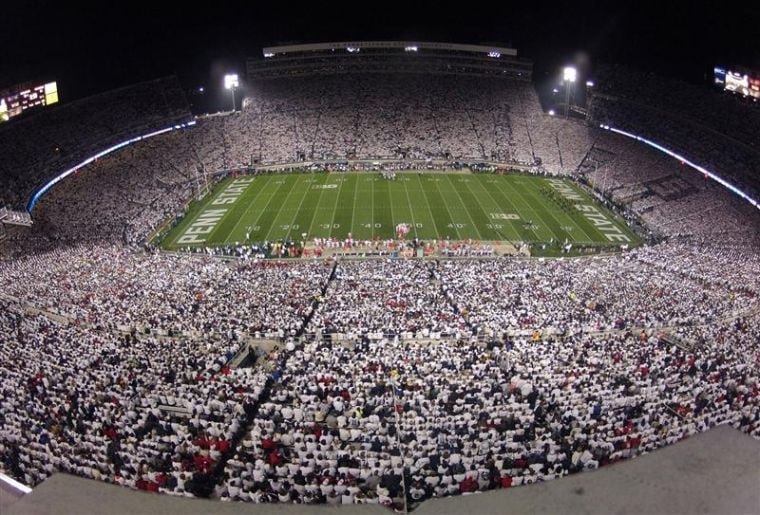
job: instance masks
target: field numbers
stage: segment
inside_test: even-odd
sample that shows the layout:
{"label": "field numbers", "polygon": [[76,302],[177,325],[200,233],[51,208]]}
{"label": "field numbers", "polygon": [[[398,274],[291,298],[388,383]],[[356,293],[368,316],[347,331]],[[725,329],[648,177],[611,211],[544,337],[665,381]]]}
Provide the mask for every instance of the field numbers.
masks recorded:
{"label": "field numbers", "polygon": [[492,213],[494,212],[490,213],[490,218],[494,220],[518,220],[520,219],[519,215],[511,213]]}
{"label": "field numbers", "polygon": [[299,228],[299,224],[286,224],[280,226],[281,229],[286,231],[289,230],[298,230]]}
{"label": "field numbers", "polygon": [[331,229],[338,229],[340,228],[340,224],[321,224],[320,227],[321,228],[326,230]]}
{"label": "field numbers", "polygon": [[489,223],[485,225],[487,226],[486,227],[490,229],[494,229],[499,230],[503,228],[503,224],[493,224]]}
{"label": "field numbers", "polygon": [[464,228],[466,224],[460,223],[450,223],[446,226],[449,228],[461,229]]}
{"label": "field numbers", "polygon": [[382,228],[382,224],[380,223],[373,223],[375,224],[365,223],[367,224],[362,224],[362,227],[368,229],[374,228],[378,229]]}

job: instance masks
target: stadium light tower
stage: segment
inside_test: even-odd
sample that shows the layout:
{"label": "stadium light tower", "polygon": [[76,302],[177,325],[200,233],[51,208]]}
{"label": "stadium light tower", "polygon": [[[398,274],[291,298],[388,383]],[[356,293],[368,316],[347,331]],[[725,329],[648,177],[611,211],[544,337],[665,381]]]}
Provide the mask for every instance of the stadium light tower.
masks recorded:
{"label": "stadium light tower", "polygon": [[235,89],[239,87],[239,79],[237,74],[226,74],[224,78],[224,82],[225,88],[231,91],[232,99],[232,111],[235,112]]}
{"label": "stadium light tower", "polygon": [[568,66],[563,69],[563,80],[565,88],[566,97],[565,116],[567,120],[569,114],[569,110],[571,94],[573,88],[577,78],[577,68],[570,66]]}

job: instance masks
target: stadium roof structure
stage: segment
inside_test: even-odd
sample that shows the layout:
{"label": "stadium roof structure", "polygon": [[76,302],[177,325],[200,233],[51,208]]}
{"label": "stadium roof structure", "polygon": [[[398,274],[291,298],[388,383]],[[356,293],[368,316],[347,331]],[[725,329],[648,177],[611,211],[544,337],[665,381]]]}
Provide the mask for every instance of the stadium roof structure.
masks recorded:
{"label": "stadium roof structure", "polygon": [[251,81],[299,76],[357,73],[416,73],[498,77],[531,81],[533,62],[517,57],[517,49],[502,46],[410,41],[345,41],[266,47],[262,49],[262,57],[249,58],[247,62],[247,79]]}
{"label": "stadium roof structure", "polygon": [[512,48],[493,46],[436,42],[383,41],[354,41],[352,42],[334,42],[266,47],[262,51],[264,57],[272,57],[277,55],[340,50],[353,51],[353,49],[365,50],[370,49],[402,49],[406,51],[435,50],[461,52],[469,52],[479,54],[489,54],[498,53],[499,55],[517,57],[517,50]]}

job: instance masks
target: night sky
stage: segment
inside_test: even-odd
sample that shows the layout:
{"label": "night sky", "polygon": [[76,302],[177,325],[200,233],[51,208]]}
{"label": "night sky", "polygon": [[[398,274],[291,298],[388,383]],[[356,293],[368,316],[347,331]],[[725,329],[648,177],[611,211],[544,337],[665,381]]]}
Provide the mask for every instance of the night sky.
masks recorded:
{"label": "night sky", "polygon": [[233,68],[243,74],[246,55],[260,56],[262,46],[284,43],[372,39],[392,39],[473,43],[501,43],[516,47],[521,55],[535,60],[538,80],[568,61],[577,60],[591,63],[620,63],[696,82],[703,80],[714,64],[741,65],[760,68],[760,1],[707,2],[601,2],[568,0],[559,6],[537,0],[484,2],[309,2],[207,2],[199,8],[193,3],[137,2],[77,2],[75,7],[61,1],[34,0],[14,2],[7,0],[0,9],[0,88],[28,80],[57,80],[63,102],[122,85],[169,74],[177,74],[187,90],[204,85],[208,95],[217,95],[222,73]]}

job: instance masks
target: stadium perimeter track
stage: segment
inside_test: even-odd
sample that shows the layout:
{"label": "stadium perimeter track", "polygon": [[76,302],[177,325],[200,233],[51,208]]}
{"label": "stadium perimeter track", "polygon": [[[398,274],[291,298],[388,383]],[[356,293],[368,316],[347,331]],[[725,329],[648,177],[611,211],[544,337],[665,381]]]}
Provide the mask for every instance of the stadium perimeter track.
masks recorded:
{"label": "stadium perimeter track", "polygon": [[[465,495],[425,501],[413,514],[550,514],[567,513],[590,514],[760,514],[760,442],[728,426],[720,426],[654,452],[591,472],[578,474],[547,482],[472,495]],[[322,514],[335,513],[348,515],[358,513],[382,515],[391,511],[376,505],[356,505],[341,507],[325,505],[311,506],[288,504],[270,505],[180,498],[134,491],[126,488],[57,473],[37,487],[31,494],[16,501],[0,490],[0,513],[4,515],[160,513],[164,515],[189,515],[211,513],[235,515],[253,514],[282,515],[309,513]]]}

